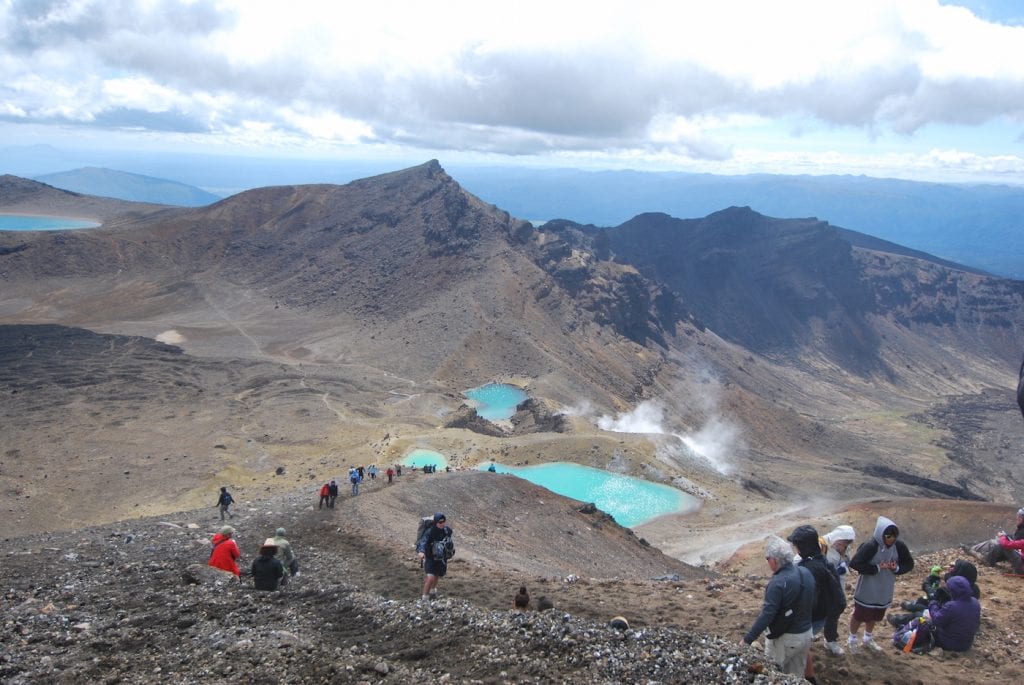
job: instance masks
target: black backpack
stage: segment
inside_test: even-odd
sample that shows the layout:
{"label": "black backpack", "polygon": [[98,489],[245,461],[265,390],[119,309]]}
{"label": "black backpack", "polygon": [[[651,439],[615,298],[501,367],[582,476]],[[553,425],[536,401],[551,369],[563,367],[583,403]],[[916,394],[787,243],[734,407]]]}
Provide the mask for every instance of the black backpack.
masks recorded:
{"label": "black backpack", "polygon": [[[454,542],[453,542],[450,529],[446,528],[447,535],[443,539],[433,542],[430,550],[432,559],[446,561],[452,558],[455,553]],[[433,516],[421,518],[418,527],[415,545],[417,548],[419,542],[427,532],[435,524]]]}

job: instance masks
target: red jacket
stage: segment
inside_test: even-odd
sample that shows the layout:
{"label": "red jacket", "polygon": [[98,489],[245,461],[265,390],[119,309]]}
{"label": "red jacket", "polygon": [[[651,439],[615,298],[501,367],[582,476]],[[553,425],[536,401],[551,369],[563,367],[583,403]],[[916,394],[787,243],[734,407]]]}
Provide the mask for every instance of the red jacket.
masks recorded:
{"label": "red jacket", "polygon": [[1005,535],[1000,535],[998,539],[1000,546],[1004,549],[1013,549],[1022,551],[1024,554],[1024,539],[1014,540]]}
{"label": "red jacket", "polygon": [[320,495],[321,497],[325,497],[329,496],[329,492],[330,492],[328,484],[324,484],[320,490]]}
{"label": "red jacket", "polygon": [[232,573],[237,576],[240,576],[240,570],[236,562],[241,556],[240,550],[234,540],[217,532],[211,540],[213,547],[208,564],[213,567],[221,569]]}

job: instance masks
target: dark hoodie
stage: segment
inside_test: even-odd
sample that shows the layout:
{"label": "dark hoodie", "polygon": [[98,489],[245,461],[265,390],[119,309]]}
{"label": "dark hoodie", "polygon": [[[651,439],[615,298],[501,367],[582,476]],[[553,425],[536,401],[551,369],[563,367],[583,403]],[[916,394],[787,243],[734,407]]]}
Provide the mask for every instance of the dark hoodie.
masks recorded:
{"label": "dark hoodie", "polygon": [[[978,575],[976,566],[972,563],[964,560],[959,559],[954,562],[952,570],[945,574],[943,580],[947,582],[947,588],[949,579],[957,576],[965,578],[969,584],[971,592],[974,598],[980,600],[980,589],[976,582]],[[932,598],[941,604],[946,602],[951,598],[948,589],[940,587],[934,594]]]}
{"label": "dark hoodie", "polygon": [[809,525],[797,527],[787,539],[796,547],[801,557],[799,564],[810,572],[815,581],[815,592],[811,618],[812,622],[818,622],[831,615],[838,616],[845,608],[845,597],[839,582],[834,566],[827,561],[821,552],[820,540],[816,529]]}
{"label": "dark hoodie", "polygon": [[949,578],[946,585],[952,599],[941,606],[933,601],[929,607],[930,623],[934,628],[935,644],[945,650],[960,652],[966,651],[972,646],[974,638],[979,628],[981,607],[977,599],[973,597],[970,582],[963,576],[954,576]]}

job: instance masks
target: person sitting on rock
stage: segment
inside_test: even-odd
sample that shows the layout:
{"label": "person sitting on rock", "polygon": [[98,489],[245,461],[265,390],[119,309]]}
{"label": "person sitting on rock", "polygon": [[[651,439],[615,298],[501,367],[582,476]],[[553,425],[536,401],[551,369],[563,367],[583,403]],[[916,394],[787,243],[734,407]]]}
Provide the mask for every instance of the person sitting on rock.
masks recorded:
{"label": "person sitting on rock", "polygon": [[1003,531],[998,532],[996,538],[986,540],[969,547],[965,545],[961,548],[986,565],[993,566],[1001,561],[1009,561],[1013,568],[1013,572],[1017,574],[1024,574],[1024,564],[1022,564],[1020,548],[1015,548],[1011,545],[1004,547],[1001,542],[1000,536],[1008,537],[1008,543],[1024,540],[1024,506],[1016,512],[1016,528],[1009,536]]}
{"label": "person sitting on rock", "polygon": [[930,617],[922,628],[931,630],[933,645],[947,651],[964,652],[970,648],[980,626],[981,607],[979,601],[973,596],[971,585],[964,576],[952,576],[945,584],[951,599],[943,604],[933,601],[929,606]]}
{"label": "person sitting on rock", "polygon": [[237,544],[233,538],[235,530],[230,526],[223,526],[218,533],[214,535],[211,541],[212,548],[208,563],[209,566],[229,572],[240,577],[241,573],[236,561],[242,557]]}
{"label": "person sitting on rock", "polygon": [[1013,538],[1009,537],[1005,531],[1000,531],[997,538],[1004,558],[1009,561],[1015,574],[1024,576],[1024,530],[1024,507],[1017,512],[1017,521],[1018,525]]}
{"label": "person sitting on rock", "polygon": [[967,581],[973,597],[980,600],[981,592],[976,582],[977,578],[977,567],[972,563],[961,559],[957,559],[947,567],[947,572],[936,583],[933,579],[937,574],[935,569],[942,570],[940,566],[933,566],[929,575],[922,584],[922,588],[926,594],[912,601],[901,602],[901,606],[907,613],[894,614],[887,619],[892,625],[898,627],[915,618],[920,618],[933,602],[941,606],[952,598],[947,588],[949,580],[955,577],[962,577]]}
{"label": "person sitting on rock", "polygon": [[278,549],[274,538],[268,538],[259,549],[257,557],[253,561],[251,567],[255,589],[262,591],[278,591],[279,583],[285,574],[283,564],[276,557]]}

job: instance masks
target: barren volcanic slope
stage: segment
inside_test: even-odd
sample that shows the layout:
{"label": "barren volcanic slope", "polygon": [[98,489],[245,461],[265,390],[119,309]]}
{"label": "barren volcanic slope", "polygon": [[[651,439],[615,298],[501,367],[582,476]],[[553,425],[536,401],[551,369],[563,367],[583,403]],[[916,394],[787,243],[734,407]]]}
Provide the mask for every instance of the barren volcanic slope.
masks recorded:
{"label": "barren volcanic slope", "polygon": [[[763,651],[737,642],[757,614],[764,584],[764,564],[749,574],[699,572],[655,551],[599,513],[577,512],[578,505],[514,478],[484,473],[407,473],[390,486],[382,478],[366,483],[359,497],[341,496],[335,509],[317,509],[309,491],[239,501],[232,519],[247,567],[258,544],[278,526],[285,526],[303,570],[281,593],[255,593],[250,582],[205,566],[210,534],[221,525],[214,507],[66,532],[5,539],[0,574],[4,606],[0,678],[4,683],[95,682],[152,683],[164,682],[561,683],[797,683],[764,665]],[[1020,581],[983,566],[979,578],[986,609],[981,630],[970,654],[907,655],[894,651],[832,657],[818,644],[813,654],[820,683],[1018,682],[1024,673],[1014,655],[1020,644],[1016,600]],[[417,603],[421,572],[411,554],[410,532],[423,508],[441,504],[455,530],[457,551],[436,601]],[[947,523],[933,506],[914,512],[913,525],[938,527]],[[511,612],[511,597],[524,584],[533,598],[530,612]],[[896,596],[911,599],[918,589],[918,577],[899,580]],[[916,556],[920,567],[950,560],[948,552]],[[1007,513],[975,504],[970,514],[1001,520]],[[618,614],[628,619],[630,629],[622,632],[607,625]],[[535,610],[541,596],[553,601],[553,611]],[[873,506],[901,511],[906,503],[875,502]],[[850,512],[857,525],[867,512]]]}
{"label": "barren volcanic slope", "polygon": [[[8,365],[0,387],[5,439],[0,495],[17,531],[69,528],[201,504],[227,483],[244,495],[280,487],[313,486],[345,464],[397,461],[415,446],[438,449],[458,468],[487,460],[522,463],[565,459],[675,484],[706,499],[700,513],[651,524],[644,537],[681,558],[697,558],[703,547],[678,533],[769,518],[798,504],[829,512],[842,502],[878,494],[1011,501],[1024,498],[1019,478],[1024,440],[1012,398],[1023,310],[1021,285],[867,241],[852,244],[849,235],[818,220],[778,220],[735,208],[695,221],[646,214],[616,229],[594,231],[561,221],[537,229],[466,193],[435,161],[342,186],[294,186],[257,189],[199,209],[160,209],[83,197],[105,223],[99,230],[0,234],[0,320]],[[461,391],[494,379],[521,383],[537,402],[506,427],[465,420]],[[0,209],[58,208],[77,216],[72,194],[4,176]],[[599,430],[597,417],[613,419],[650,399],[655,417],[642,434]],[[44,504],[55,482],[67,499],[60,511]],[[35,324],[56,324],[79,330],[16,328]]]}

